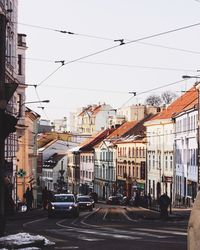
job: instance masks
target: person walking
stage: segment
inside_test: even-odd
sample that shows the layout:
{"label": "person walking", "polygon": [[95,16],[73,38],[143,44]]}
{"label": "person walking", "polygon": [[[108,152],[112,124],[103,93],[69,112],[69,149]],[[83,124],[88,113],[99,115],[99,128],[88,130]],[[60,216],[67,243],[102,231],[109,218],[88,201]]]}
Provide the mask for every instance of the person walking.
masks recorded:
{"label": "person walking", "polygon": [[151,209],[152,204],[152,200],[151,195],[149,192],[147,198],[148,196],[148,208]]}
{"label": "person walking", "polygon": [[33,195],[32,188],[31,190],[28,186],[25,193],[26,204],[27,206],[27,210],[30,210],[32,207],[33,199]]}
{"label": "person walking", "polygon": [[164,193],[164,194],[160,196],[159,200],[160,212],[160,217],[164,219],[168,218],[168,208],[171,202],[171,201],[168,195],[166,194],[168,193]]}
{"label": "person walking", "polygon": [[47,187],[45,187],[42,192],[42,202],[43,210],[46,210],[47,209],[48,197],[49,196],[48,192]]}

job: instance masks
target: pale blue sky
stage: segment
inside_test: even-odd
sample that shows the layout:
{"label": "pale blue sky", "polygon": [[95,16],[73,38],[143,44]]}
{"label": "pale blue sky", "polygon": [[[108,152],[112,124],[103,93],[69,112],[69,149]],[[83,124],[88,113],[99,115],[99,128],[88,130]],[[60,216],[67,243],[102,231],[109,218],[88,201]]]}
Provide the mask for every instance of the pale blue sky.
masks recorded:
{"label": "pale blue sky", "polygon": [[[36,28],[19,24],[18,31],[27,34],[27,69],[26,74],[27,84],[38,84],[60,65],[53,62],[57,60],[63,60],[70,61],[113,46],[119,44],[112,41],[118,39],[133,40],[182,27],[200,22],[200,2],[192,0],[85,0],[19,0],[19,23],[27,24],[74,32],[79,34],[96,36],[107,39],[96,39],[85,36],[63,34],[49,30]],[[45,105],[45,113],[35,105],[29,106],[45,118],[52,119],[61,118],[68,115],[70,111],[74,111],[76,108],[99,102],[105,102],[113,106],[113,108],[118,108],[130,98],[130,90],[138,93],[181,80],[183,74],[197,75],[196,70],[200,68],[200,25],[191,28],[142,41],[121,46],[109,51],[64,66],[37,88],[40,99],[49,99],[50,103]],[[190,87],[196,81],[192,79],[151,93],[159,94],[166,90],[171,90],[177,93]],[[37,97],[34,88],[28,87],[27,92],[27,101],[36,101]],[[128,104],[143,102],[147,95],[143,94],[135,97]],[[158,46],[159,45],[176,49],[163,48]],[[48,61],[33,60],[33,58]],[[105,64],[116,64],[115,66]]]}

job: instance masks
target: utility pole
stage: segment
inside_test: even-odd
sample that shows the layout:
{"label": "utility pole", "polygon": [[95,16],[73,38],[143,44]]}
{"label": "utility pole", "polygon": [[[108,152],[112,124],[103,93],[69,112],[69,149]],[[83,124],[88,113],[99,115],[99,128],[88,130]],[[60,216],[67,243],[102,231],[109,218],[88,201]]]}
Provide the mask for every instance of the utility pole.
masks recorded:
{"label": "utility pole", "polygon": [[5,133],[4,135],[5,127],[5,111],[7,102],[6,99],[5,78],[5,61],[6,41],[6,18],[4,14],[0,13],[0,235],[3,235],[5,232],[5,227],[6,223],[5,216],[5,207],[4,186],[4,179],[5,159]]}

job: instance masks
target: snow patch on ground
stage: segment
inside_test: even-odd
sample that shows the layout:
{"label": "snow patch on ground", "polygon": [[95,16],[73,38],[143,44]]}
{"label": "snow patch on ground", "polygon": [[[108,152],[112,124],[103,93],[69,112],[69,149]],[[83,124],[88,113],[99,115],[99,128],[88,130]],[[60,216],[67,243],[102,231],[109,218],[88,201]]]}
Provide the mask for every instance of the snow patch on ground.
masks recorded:
{"label": "snow patch on ground", "polygon": [[[46,246],[50,245],[54,245],[55,243],[50,241],[46,238],[40,235],[31,235],[27,233],[19,233],[17,234],[9,235],[0,238],[0,243],[6,242],[4,243],[10,243],[24,247],[23,246],[24,244],[33,243],[38,240],[44,240],[44,245]],[[37,250],[40,248],[34,247],[28,247],[24,248],[19,248],[22,250],[22,249],[31,250]],[[4,249],[6,250],[6,248]]]}

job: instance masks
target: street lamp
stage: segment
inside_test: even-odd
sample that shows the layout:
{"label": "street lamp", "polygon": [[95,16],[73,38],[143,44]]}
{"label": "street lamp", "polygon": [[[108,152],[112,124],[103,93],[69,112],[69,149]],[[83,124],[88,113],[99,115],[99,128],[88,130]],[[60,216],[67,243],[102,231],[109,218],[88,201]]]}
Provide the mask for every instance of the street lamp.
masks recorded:
{"label": "street lamp", "polygon": [[22,116],[21,115],[21,109],[23,105],[27,104],[40,103],[48,103],[51,101],[49,100],[43,100],[39,101],[30,101],[21,103],[19,102],[20,103],[18,113],[18,117]]}
{"label": "street lamp", "polygon": [[187,75],[183,75],[182,78],[185,79],[192,79],[193,78],[200,79],[200,76],[193,76]]}
{"label": "street lamp", "polygon": [[43,100],[41,101],[35,101],[25,102],[20,105],[21,106],[26,105],[24,104],[38,103],[48,103],[51,101],[49,100]]}

